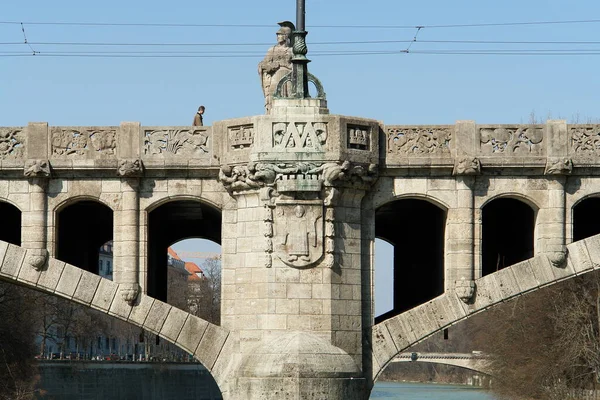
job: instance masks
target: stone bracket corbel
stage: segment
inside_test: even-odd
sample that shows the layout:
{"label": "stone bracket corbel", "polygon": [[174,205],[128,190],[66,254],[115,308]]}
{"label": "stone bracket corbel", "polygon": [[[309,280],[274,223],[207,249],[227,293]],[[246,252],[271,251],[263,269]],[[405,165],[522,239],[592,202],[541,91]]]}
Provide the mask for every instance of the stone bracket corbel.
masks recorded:
{"label": "stone bracket corbel", "polygon": [[453,170],[453,176],[468,175],[481,175],[481,164],[479,159],[475,157],[464,157],[456,159]]}
{"label": "stone bracket corbel", "polygon": [[573,164],[571,158],[547,158],[546,165],[544,175],[567,175],[572,173],[573,168]]}
{"label": "stone bracket corbel", "polygon": [[141,159],[122,159],[118,161],[117,175],[124,178],[137,178],[142,177],[144,172],[144,168],[143,163]]}
{"label": "stone bracket corbel", "polygon": [[25,162],[24,169],[24,176],[28,178],[45,178],[47,179],[51,177],[51,168],[50,161],[46,159],[30,159]]}
{"label": "stone bracket corbel", "polygon": [[459,297],[464,303],[468,304],[472,301],[475,294],[476,284],[474,280],[470,279],[461,278],[460,280],[455,280],[455,291]]}

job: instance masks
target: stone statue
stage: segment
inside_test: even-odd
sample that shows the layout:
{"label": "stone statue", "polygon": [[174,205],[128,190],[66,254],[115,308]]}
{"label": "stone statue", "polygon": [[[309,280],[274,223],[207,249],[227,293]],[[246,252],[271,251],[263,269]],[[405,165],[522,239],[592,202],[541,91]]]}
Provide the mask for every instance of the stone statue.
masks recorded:
{"label": "stone statue", "polygon": [[[258,70],[265,99],[265,107],[267,114],[271,110],[273,98],[278,83],[283,77],[292,71],[292,53],[291,40],[292,24],[287,22],[282,22],[278,24],[282,27],[277,32],[277,44],[269,49],[264,59],[258,65]],[[284,98],[290,95],[291,85],[289,81],[282,89],[281,94]]]}

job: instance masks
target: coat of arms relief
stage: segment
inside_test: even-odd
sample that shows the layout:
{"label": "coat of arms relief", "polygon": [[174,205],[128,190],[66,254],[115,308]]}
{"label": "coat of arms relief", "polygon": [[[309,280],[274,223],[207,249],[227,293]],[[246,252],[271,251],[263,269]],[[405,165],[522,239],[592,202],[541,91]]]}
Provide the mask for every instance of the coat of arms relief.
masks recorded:
{"label": "coat of arms relief", "polygon": [[274,221],[274,236],[275,242],[274,253],[282,262],[291,267],[302,268],[309,267],[320,261],[324,254],[323,235],[324,231],[323,202],[319,200],[281,200],[276,203]]}

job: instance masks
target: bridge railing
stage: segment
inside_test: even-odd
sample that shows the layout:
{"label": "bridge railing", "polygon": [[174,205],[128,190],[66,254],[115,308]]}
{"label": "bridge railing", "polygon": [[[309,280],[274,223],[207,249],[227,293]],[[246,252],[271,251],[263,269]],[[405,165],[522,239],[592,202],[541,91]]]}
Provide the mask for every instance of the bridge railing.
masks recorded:
{"label": "bridge railing", "polygon": [[0,169],[23,169],[27,160],[49,160],[54,170],[77,168],[82,169],[117,169],[118,161],[124,159],[142,159],[145,167],[152,168],[182,168],[213,167],[218,165],[219,156],[214,143],[212,127],[170,126],[166,127],[142,126],[138,123],[125,122],[118,126],[50,126],[46,123],[31,123],[24,127],[0,127]]}
{"label": "bridge railing", "polygon": [[[53,168],[114,168],[120,159],[142,159],[149,168],[182,167],[193,168],[218,167],[225,147],[220,144],[225,140],[233,150],[238,151],[240,160],[248,158],[254,145],[253,138],[256,121],[251,118],[246,118],[226,132],[221,128],[180,126],[144,126],[136,122],[125,122],[117,126],[50,126],[46,123],[30,123],[24,127],[0,127],[0,168],[5,169],[22,169],[26,160],[50,160]],[[525,168],[529,167],[552,168],[557,161],[583,167],[600,167],[600,124],[568,124],[562,120],[551,120],[544,124],[518,124],[502,125],[478,124],[474,121],[458,121],[453,125],[386,125],[381,133],[380,160],[386,168],[451,168],[470,167],[469,160],[474,164],[493,167]]]}
{"label": "bridge railing", "polygon": [[582,124],[568,125],[564,120],[551,120],[544,124],[484,125],[469,121],[459,121],[454,125],[421,126],[393,125],[385,126],[383,143],[385,166],[393,168],[415,168],[458,167],[463,163],[463,168],[469,168],[468,160],[477,164],[492,167],[525,168],[529,167],[552,168],[561,168],[572,165],[581,166],[600,166],[600,124]]}

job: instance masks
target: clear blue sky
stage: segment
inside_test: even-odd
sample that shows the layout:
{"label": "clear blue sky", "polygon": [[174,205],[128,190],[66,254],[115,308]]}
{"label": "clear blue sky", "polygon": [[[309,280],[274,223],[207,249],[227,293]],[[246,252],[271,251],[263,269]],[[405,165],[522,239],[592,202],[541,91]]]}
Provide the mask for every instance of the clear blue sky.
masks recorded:
{"label": "clear blue sky", "polygon": [[[338,51],[398,51],[406,48],[408,43],[329,45],[310,44],[315,42],[411,40],[417,29],[319,28],[323,25],[427,26],[419,32],[418,40],[567,41],[600,41],[600,23],[447,28],[427,28],[434,25],[600,19],[600,3],[589,0],[567,1],[474,1],[306,0],[310,69],[324,84],[332,113],[370,117],[391,124],[447,124],[462,119],[474,119],[483,123],[526,122],[532,110],[542,119],[551,113],[553,118],[598,118],[597,95],[600,84],[596,70],[599,55],[522,56],[421,54],[416,51],[485,49],[554,50],[600,49],[600,44],[580,45],[428,43],[415,42],[411,47],[412,54],[335,56],[316,53]],[[22,22],[82,22],[264,25],[268,27],[169,27],[24,25],[29,42],[185,43],[264,43],[258,46],[105,47],[31,45],[41,55],[21,57],[0,57],[0,126],[19,126],[31,121],[46,121],[54,125],[116,125],[123,121],[140,121],[146,125],[189,125],[199,103],[207,105],[206,122],[262,113],[263,104],[256,66],[269,45],[275,42],[276,21],[295,20],[295,1],[123,1],[105,0],[101,2],[31,0],[26,2],[3,1],[0,6],[0,20]],[[200,55],[193,51],[250,52],[256,56],[241,58],[142,58],[42,57],[49,52],[115,51],[181,51],[188,55]],[[20,25],[0,24],[0,43],[23,42]],[[0,53],[31,50],[25,45],[0,45]]]}
{"label": "clear blue sky", "polygon": [[[600,56],[600,22],[466,27],[432,27],[439,25],[497,24],[523,22],[600,20],[600,2],[588,0],[569,1],[507,0],[501,2],[481,1],[306,0],[310,71],[324,83],[331,113],[373,118],[388,124],[452,124],[457,120],[472,119],[482,123],[527,123],[532,112],[541,120],[549,117],[583,121],[600,119],[597,102],[600,85],[596,70]],[[263,100],[256,67],[268,47],[274,43],[278,20],[295,20],[295,1],[125,1],[105,0],[100,2],[31,0],[0,2],[0,22],[24,22],[25,33],[32,48],[25,44],[20,24],[0,24],[0,126],[22,126],[31,121],[45,121],[53,125],[117,125],[122,121],[139,121],[144,125],[189,125],[199,104],[206,105],[205,123],[263,113]],[[229,27],[92,26],[35,24],[30,23],[188,24],[238,25]],[[422,52],[479,52],[483,50],[540,53],[562,50],[572,54],[530,56],[477,54],[426,54]],[[183,46],[108,46],[44,45],[38,43],[187,43]],[[138,57],[94,57],[111,51],[123,56],[157,51],[179,52],[187,57]],[[430,41],[561,42],[598,42],[585,44],[501,43],[434,43]],[[416,26],[422,26],[415,43],[319,44],[324,42],[411,41],[417,32]],[[335,52],[398,52],[410,46],[410,53],[384,54],[331,55]],[[382,296],[389,298],[388,290],[379,290],[378,311],[384,311]],[[407,26],[411,29],[390,29],[383,26]],[[68,55],[47,58],[53,51]],[[14,53],[32,53],[32,49],[40,54],[21,56]],[[238,44],[204,46],[197,44]],[[356,26],[375,26],[380,28],[360,28]],[[199,250],[191,245],[184,250]],[[81,57],[83,51],[93,57]]]}

